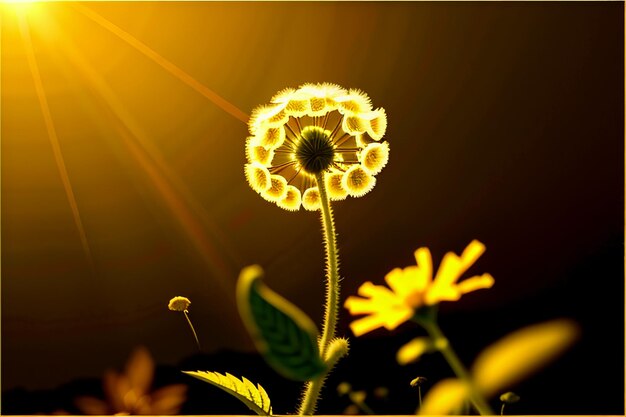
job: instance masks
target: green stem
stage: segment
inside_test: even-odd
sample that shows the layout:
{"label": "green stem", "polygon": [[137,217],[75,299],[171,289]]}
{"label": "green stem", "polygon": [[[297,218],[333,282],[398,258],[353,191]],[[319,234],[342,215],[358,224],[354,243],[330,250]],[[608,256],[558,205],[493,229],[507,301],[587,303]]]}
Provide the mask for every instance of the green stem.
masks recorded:
{"label": "green stem", "polygon": [[[319,172],[316,176],[321,203],[321,219],[324,235],[326,262],[326,300],[322,334],[319,342],[320,358],[325,359],[329,345],[335,336],[338,312],[339,292],[339,268],[337,244],[332,209],[328,197],[324,181],[324,172]],[[328,373],[335,364],[327,362],[329,366],[328,371],[307,383],[299,411],[299,415],[309,415],[313,413],[316,407],[320,392]]]}
{"label": "green stem", "polygon": [[321,389],[329,372],[330,372],[341,357],[347,355],[348,351],[348,342],[344,339],[340,338],[338,339],[334,339],[330,344],[327,355],[324,361],[326,365],[326,370],[319,376],[317,378],[306,383],[301,405],[298,410],[298,415],[311,415],[315,410]]}
{"label": "green stem", "polygon": [[502,416],[504,415],[504,411],[505,403],[503,403],[501,407],[501,411],[500,415]]}
{"label": "green stem", "polygon": [[336,326],[338,313],[339,291],[339,282],[338,253],[336,239],[336,235],[332,210],[327,194],[324,179],[324,172],[316,174],[316,179],[320,195],[321,205],[321,219],[323,227],[326,258],[326,266],[327,270],[325,315],[323,324],[322,335],[320,341],[320,354],[323,359],[330,342],[335,336]]}
{"label": "green stem", "polygon": [[420,320],[419,322],[426,330],[432,339],[434,344],[443,355],[458,378],[464,382],[469,387],[469,392],[470,400],[480,415],[492,415],[494,414],[489,405],[475,387],[468,372],[452,348],[447,338],[446,338],[437,324],[434,320]]}

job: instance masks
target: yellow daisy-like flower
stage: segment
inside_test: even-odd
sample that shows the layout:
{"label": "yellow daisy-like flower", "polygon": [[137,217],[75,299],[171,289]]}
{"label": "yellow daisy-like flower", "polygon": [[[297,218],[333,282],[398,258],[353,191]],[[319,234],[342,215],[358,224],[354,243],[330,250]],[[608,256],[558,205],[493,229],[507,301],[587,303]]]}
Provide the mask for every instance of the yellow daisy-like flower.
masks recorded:
{"label": "yellow daisy-like flower", "polygon": [[318,210],[320,206],[316,175],[324,171],[330,200],[343,200],[348,196],[359,197],[370,191],[375,185],[375,177],[387,163],[389,156],[389,146],[387,142],[380,142],[386,132],[387,120],[385,109],[373,109],[370,98],[362,91],[353,89],[347,90],[335,84],[323,83],[319,84],[304,84],[297,89],[289,88],[280,91],[270,100],[270,104],[257,107],[252,113],[249,123],[250,136],[247,140],[245,148],[246,157],[245,174],[250,186],[264,198],[286,210],[296,211],[303,207],[308,210]]}
{"label": "yellow daisy-like flower", "polygon": [[361,297],[350,296],[344,304],[352,315],[368,314],[367,316],[353,322],[350,326],[355,335],[359,336],[380,327],[392,330],[412,318],[416,310],[422,307],[431,306],[443,301],[456,301],[465,293],[493,286],[494,278],[487,273],[457,282],[461,276],[485,251],[485,246],[475,239],[466,248],[460,257],[450,251],[444,257],[434,279],[431,253],[428,248],[420,248],[415,251],[416,265],[402,269],[397,268],[388,273],[384,279],[390,288],[366,282],[359,288],[358,293]]}

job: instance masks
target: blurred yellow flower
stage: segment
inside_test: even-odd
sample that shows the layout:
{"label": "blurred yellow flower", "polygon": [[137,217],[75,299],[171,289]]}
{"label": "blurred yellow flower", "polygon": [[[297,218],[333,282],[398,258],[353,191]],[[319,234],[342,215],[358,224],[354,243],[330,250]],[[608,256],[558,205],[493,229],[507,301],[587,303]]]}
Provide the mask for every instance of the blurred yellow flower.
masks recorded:
{"label": "blurred yellow flower", "polygon": [[249,123],[250,137],[246,140],[245,152],[247,161],[244,172],[250,186],[265,199],[286,210],[297,211],[301,207],[313,211],[320,209],[318,186],[315,174],[325,173],[325,180],[331,200],[343,200],[348,196],[359,197],[370,191],[375,185],[375,176],[383,169],[389,159],[389,146],[387,142],[380,142],[386,132],[387,118],[383,108],[373,109],[370,98],[362,91],[353,89],[347,90],[334,84],[324,83],[320,84],[305,84],[296,89],[289,88],[281,91],[272,98],[270,104],[257,107],[252,113]]}
{"label": "blurred yellow flower", "polygon": [[475,239],[466,248],[460,257],[450,251],[445,255],[434,279],[431,253],[428,248],[420,248],[415,251],[416,265],[402,269],[396,268],[386,275],[385,280],[390,288],[366,282],[359,288],[358,294],[364,298],[352,296],[346,300],[345,305],[352,315],[366,314],[367,316],[353,322],[350,326],[356,337],[381,327],[392,330],[413,317],[417,309],[437,304],[443,301],[457,301],[463,294],[485,288],[490,288],[494,283],[493,277],[486,273],[479,276],[473,276],[459,283],[458,279],[485,252],[485,246]]}
{"label": "blurred yellow flower", "polygon": [[147,349],[140,347],[135,350],[128,361],[124,373],[118,373],[114,371],[107,371],[104,376],[103,386],[106,397],[106,401],[93,397],[80,397],[75,400],[75,405],[84,413],[90,415],[171,415],[177,414],[186,399],[187,386],[183,384],[178,384],[166,386],[152,392],[150,390],[154,374],[154,362]]}
{"label": "blurred yellow flower", "polygon": [[419,410],[419,415],[446,415],[458,412],[469,395],[469,390],[467,384],[458,379],[453,378],[449,378],[441,381],[436,384],[430,389]]}
{"label": "blurred yellow flower", "polygon": [[[572,345],[579,335],[579,326],[569,319],[555,319],[547,322],[531,325],[511,333],[483,350],[475,361],[467,380],[447,379],[440,381],[431,388],[419,411],[420,415],[441,415],[455,413],[463,402],[471,397],[472,389],[479,395],[488,399],[508,388],[541,369]],[[500,396],[500,400],[509,404],[520,399],[516,394],[509,392]]]}

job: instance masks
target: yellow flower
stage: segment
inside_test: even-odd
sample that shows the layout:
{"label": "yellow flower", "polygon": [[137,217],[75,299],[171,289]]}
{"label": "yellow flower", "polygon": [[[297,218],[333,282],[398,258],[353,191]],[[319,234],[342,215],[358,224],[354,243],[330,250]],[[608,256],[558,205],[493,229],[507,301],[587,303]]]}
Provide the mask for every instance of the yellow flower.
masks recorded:
{"label": "yellow flower", "polygon": [[296,211],[303,207],[308,210],[318,210],[320,206],[316,175],[324,171],[330,200],[343,200],[348,196],[359,197],[370,191],[375,186],[375,177],[387,163],[389,156],[389,146],[387,142],[380,142],[386,132],[387,118],[383,108],[373,109],[368,95],[359,90],[352,89],[348,90],[330,83],[317,84],[304,84],[297,89],[289,88],[280,91],[270,100],[270,104],[257,107],[253,110],[249,123],[250,137],[246,140],[245,151],[247,161],[244,172],[250,186],[265,199],[286,210]]}
{"label": "yellow flower", "polygon": [[352,315],[368,314],[367,316],[353,322],[350,326],[355,335],[359,336],[380,327],[392,330],[411,318],[419,308],[434,305],[444,301],[457,301],[463,294],[484,288],[490,288],[494,283],[493,277],[487,273],[457,282],[461,276],[485,251],[484,245],[475,239],[466,248],[460,257],[450,251],[445,255],[434,279],[431,252],[426,248],[421,248],[415,251],[416,265],[402,269],[396,268],[386,275],[385,280],[390,288],[366,282],[358,290],[359,295],[366,298],[351,296],[346,300],[345,305]]}

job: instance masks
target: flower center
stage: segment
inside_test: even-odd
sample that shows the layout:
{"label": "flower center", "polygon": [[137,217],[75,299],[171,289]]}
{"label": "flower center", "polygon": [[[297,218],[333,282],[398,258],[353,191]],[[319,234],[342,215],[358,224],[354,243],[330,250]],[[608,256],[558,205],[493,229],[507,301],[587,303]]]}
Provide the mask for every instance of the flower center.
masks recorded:
{"label": "flower center", "polygon": [[296,159],[304,171],[311,174],[317,174],[329,168],[334,160],[334,146],[328,132],[319,127],[313,126],[307,126],[302,131],[295,150],[295,155]]}

